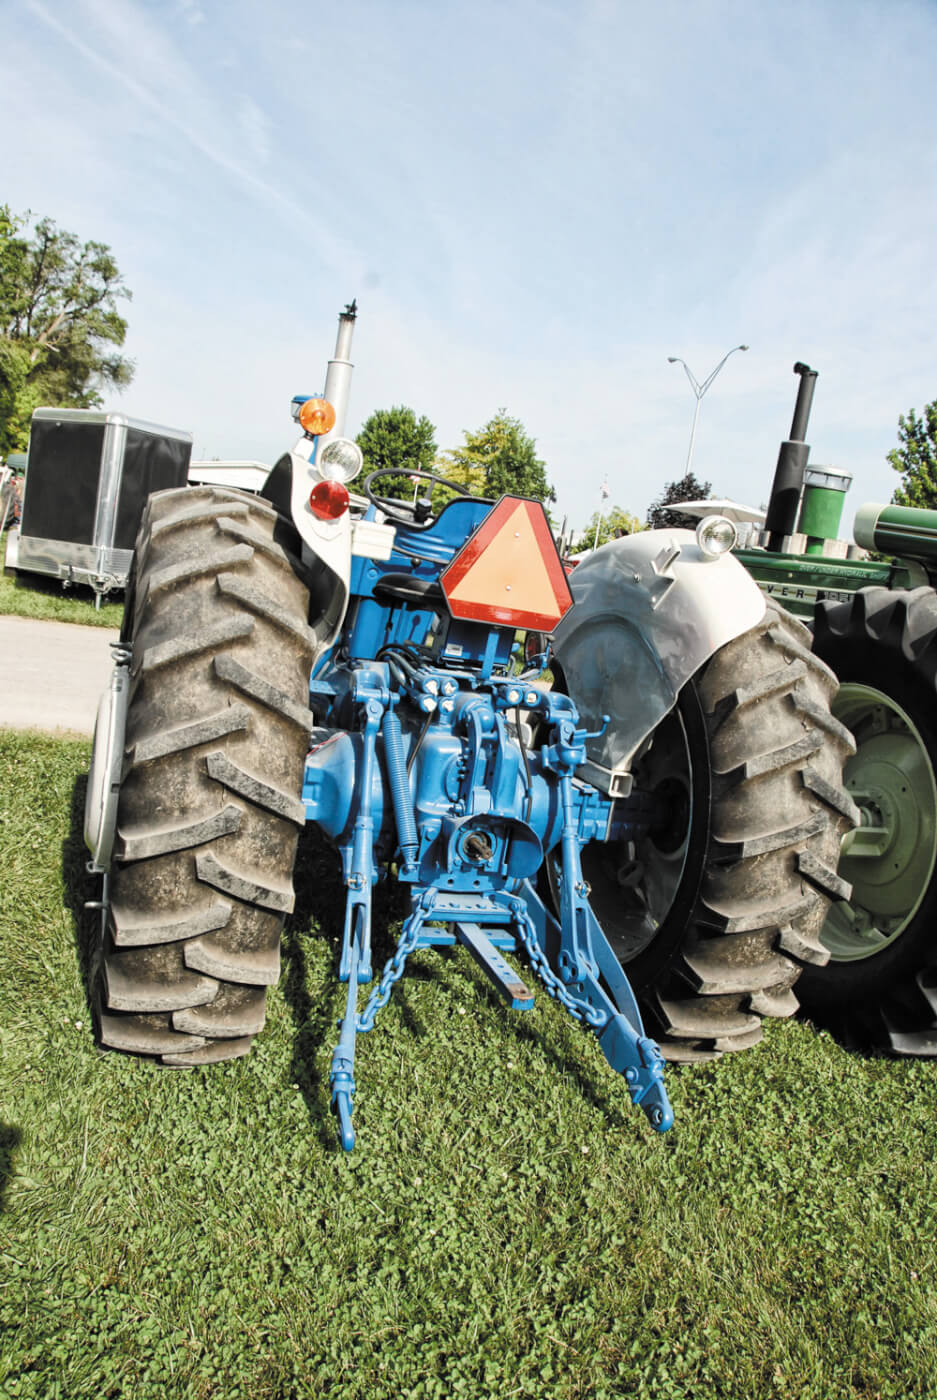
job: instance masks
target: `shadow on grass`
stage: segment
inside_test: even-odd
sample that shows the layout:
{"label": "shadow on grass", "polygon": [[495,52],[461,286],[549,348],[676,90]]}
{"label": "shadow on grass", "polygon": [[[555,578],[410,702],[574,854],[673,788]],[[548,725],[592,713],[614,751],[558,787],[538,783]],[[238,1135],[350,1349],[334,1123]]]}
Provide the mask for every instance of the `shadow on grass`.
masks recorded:
{"label": "shadow on grass", "polygon": [[[335,1118],[331,1111],[328,1079],[320,1074],[316,1061],[324,1044],[333,1050],[338,1038],[338,1021],[345,1009],[345,985],[338,982],[338,968],[343,934],[345,895],[339,855],[311,825],[301,833],[294,876],[295,907],[284,926],[283,949],[285,965],[284,995],[295,1023],[295,1038],[291,1073],[305,1101],[312,1127],[323,1146],[333,1148],[336,1141]],[[446,987],[453,1001],[462,996],[455,977],[471,979],[473,996],[495,1009],[503,1025],[506,1059],[510,1037],[538,1048],[559,1074],[573,1082],[584,1099],[601,1113],[610,1127],[623,1127],[624,1119],[590,1069],[552,1037],[530,1023],[523,1012],[510,1011],[483,973],[465,956],[457,968],[449,964],[444,949],[432,966],[411,958],[395,998],[404,1024],[417,1041],[429,1033],[407,996],[407,983],[432,982]],[[394,950],[409,903],[407,888],[388,879],[375,889],[372,913],[373,960],[376,978]],[[317,1004],[310,995],[305,943],[311,932],[330,942],[332,984]],[[528,968],[524,976],[539,997],[548,993]]]}
{"label": "shadow on grass", "polygon": [[[568,1053],[553,1035],[544,1033],[528,1019],[530,1013],[509,1008],[484,974],[465,953],[458,970],[460,976],[469,978],[473,985],[473,995],[493,1009],[502,1022],[506,1046],[508,1036],[513,1036],[517,1041],[537,1048],[561,1076],[571,1081],[582,1097],[605,1117],[609,1127],[622,1127],[626,1121],[604,1091],[602,1070],[597,1076],[576,1057],[575,1046]],[[415,964],[408,964],[407,978],[414,981],[435,981],[450,986],[454,998],[458,994],[450,977],[444,950],[442,969],[431,969]],[[548,998],[548,992],[528,964],[521,962],[521,975],[535,998]],[[402,1002],[402,1014],[418,1036],[427,1033],[416,1018],[410,1016]],[[584,1040],[593,1033],[574,1024],[571,1017],[568,1024],[575,1036]],[[607,1067],[609,1082],[616,1078],[616,1072]]]}
{"label": "shadow on grass", "polygon": [[292,1015],[295,1029],[291,1073],[302,1094],[313,1129],[322,1147],[334,1145],[334,1128],[330,1112],[328,1083],[321,1078],[316,1063],[317,1052],[328,1037],[337,1013],[331,995],[314,1002],[309,989],[309,974],[304,941],[313,927],[333,945],[333,957],[337,960],[336,943],[340,947],[344,896],[338,857],[312,827],[308,826],[300,834],[294,877],[295,904],[284,925],[282,945],[285,967],[282,985],[283,994]]}
{"label": "shadow on grass", "polygon": [[0,1214],[6,1207],[6,1187],[13,1173],[13,1165],[14,1155],[22,1136],[20,1130],[14,1126],[0,1121]]}
{"label": "shadow on grass", "polygon": [[[285,922],[283,936],[284,971],[283,994],[294,1020],[295,1038],[291,1069],[293,1079],[302,1093],[312,1126],[323,1147],[334,1148],[336,1141],[335,1119],[331,1111],[329,1082],[319,1072],[315,1061],[324,1044],[333,1050],[338,1038],[338,1021],[344,1013],[346,986],[337,980],[345,913],[345,892],[339,855],[311,824],[301,832],[294,875],[295,907]],[[393,951],[406,904],[406,893],[390,881],[375,888],[372,909],[372,945],[374,964],[378,972]],[[331,978],[327,992],[315,1003],[310,993],[305,943],[310,934],[327,939],[331,953]]]}
{"label": "shadow on grass", "polygon": [[[96,606],[98,595],[90,585],[65,581],[59,578],[23,569],[14,569],[6,567],[5,558],[6,545],[10,535],[5,531],[5,538],[0,548],[3,558],[3,572],[4,586],[8,591],[7,596],[14,600],[22,599],[26,607],[26,615],[31,615],[34,609],[30,606],[31,600],[49,599],[53,604],[65,602],[74,604],[76,614],[87,609],[90,625],[101,625],[101,609]],[[117,589],[104,596],[102,605],[106,616],[112,616],[123,608],[124,589]],[[114,625],[113,620],[107,625]]]}
{"label": "shadow on grass", "polygon": [[[311,824],[301,832],[294,876],[295,906],[284,925],[282,946],[284,961],[283,993],[295,1027],[291,1075],[303,1096],[312,1129],[323,1146],[333,1148],[336,1140],[328,1080],[320,1074],[316,1062],[324,1045],[333,1050],[338,1038],[338,1021],[344,1011],[345,986],[337,981],[346,897],[339,855]],[[100,897],[100,882],[86,872],[88,853],[84,843],[84,812],[87,776],[78,776],[72,791],[69,832],[62,846],[64,900],[72,916],[77,959],[90,1018],[98,1037],[95,963],[101,914],[84,906]],[[582,1096],[607,1118],[610,1125],[621,1125],[622,1117],[591,1073],[552,1036],[529,1024],[524,1013],[510,1011],[485,976],[467,959],[460,960],[459,975],[471,978],[473,994],[498,1011],[503,1023],[506,1047],[510,1036],[537,1047],[560,1074],[574,1082]],[[375,888],[372,915],[373,958],[376,977],[392,954],[408,907],[408,890],[389,879]],[[428,1032],[406,994],[407,981],[440,983],[455,997],[454,973],[443,952],[433,968],[411,959],[396,997],[402,1018],[413,1038],[424,1039]],[[326,991],[315,1000],[310,992],[307,950],[309,936],[327,939],[331,953],[331,977]],[[528,968],[524,975],[538,997],[547,994]]]}

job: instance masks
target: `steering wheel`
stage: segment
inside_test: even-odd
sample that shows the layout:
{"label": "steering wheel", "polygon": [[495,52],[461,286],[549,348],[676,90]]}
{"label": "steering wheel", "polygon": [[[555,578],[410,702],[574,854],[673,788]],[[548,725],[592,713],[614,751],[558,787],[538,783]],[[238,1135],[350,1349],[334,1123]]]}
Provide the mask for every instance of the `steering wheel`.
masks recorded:
{"label": "steering wheel", "polygon": [[436,517],[430,513],[421,520],[414,504],[410,504],[400,498],[381,495],[372,489],[372,483],[377,479],[386,480],[394,478],[401,478],[411,482],[417,479],[445,487],[458,493],[454,499],[475,500],[486,500],[466,493],[463,486],[431,472],[391,468],[374,470],[362,482],[366,498],[381,511],[389,521],[412,530],[425,531],[435,524]]}

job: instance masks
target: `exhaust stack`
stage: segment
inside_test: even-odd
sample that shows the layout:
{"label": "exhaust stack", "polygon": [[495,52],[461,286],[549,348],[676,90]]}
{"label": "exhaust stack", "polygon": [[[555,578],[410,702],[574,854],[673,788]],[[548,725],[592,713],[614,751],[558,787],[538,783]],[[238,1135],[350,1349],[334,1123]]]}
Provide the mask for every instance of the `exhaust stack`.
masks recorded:
{"label": "exhaust stack", "polygon": [[356,299],[345,307],[340,315],[334,355],[328,365],[323,395],[335,408],[336,420],[332,429],[318,438],[319,449],[334,438],[345,436],[345,422],[350,391],[353,367],[350,356],[357,307]]}
{"label": "exhaust stack", "polygon": [[768,534],[768,549],[777,552],[782,551],[784,538],[794,534],[810,449],[805,439],[818,371],[801,362],[796,362],[792,370],[800,379],[789,438],[781,443],[764,527]]}

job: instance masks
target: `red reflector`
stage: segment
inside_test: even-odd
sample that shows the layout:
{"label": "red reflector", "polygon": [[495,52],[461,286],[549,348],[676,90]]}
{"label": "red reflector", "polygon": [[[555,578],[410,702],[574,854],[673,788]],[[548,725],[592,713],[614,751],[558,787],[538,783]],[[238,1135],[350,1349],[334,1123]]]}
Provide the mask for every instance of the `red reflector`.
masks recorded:
{"label": "red reflector", "polygon": [[542,504],[528,499],[505,496],[499,501],[441,575],[440,580],[452,617],[551,632],[573,603],[566,577]]}
{"label": "red reflector", "polygon": [[332,480],[326,480],[316,484],[310,493],[309,506],[314,515],[323,520],[336,520],[349,509],[349,492],[343,483]]}

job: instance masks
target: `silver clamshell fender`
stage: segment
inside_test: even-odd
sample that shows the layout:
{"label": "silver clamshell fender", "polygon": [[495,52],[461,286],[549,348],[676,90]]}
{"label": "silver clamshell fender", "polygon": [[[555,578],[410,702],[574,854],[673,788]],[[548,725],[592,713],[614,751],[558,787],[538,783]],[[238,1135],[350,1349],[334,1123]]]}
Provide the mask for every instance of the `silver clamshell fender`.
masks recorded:
{"label": "silver clamshell fender", "polygon": [[590,730],[600,730],[605,714],[610,720],[603,733],[587,743],[588,762],[582,776],[613,796],[625,794],[630,786],[629,766],[641,744],[672,708],[682,687],[719,648],[756,625],[765,614],[765,599],[750,575],[730,553],[714,558],[703,553],[690,530],[672,529],[642,532],[611,542],[591,554],[574,569],[569,580],[575,603],[556,629],[553,649],[584,722]]}
{"label": "silver clamshell fender", "polygon": [[90,869],[98,874],[110,869],[116,826],[117,810],[124,755],[124,745],[130,689],[130,673],[131,651],[124,643],[114,643],[111,647],[114,665],[109,685],[102,695],[98,705],[86,794],[84,821],[84,841],[91,854]]}

